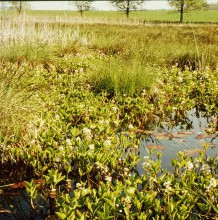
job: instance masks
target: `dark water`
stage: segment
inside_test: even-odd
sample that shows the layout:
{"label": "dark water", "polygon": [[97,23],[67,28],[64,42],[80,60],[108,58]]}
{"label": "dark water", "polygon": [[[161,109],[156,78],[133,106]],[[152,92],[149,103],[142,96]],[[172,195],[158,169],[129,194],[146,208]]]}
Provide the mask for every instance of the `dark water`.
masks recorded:
{"label": "dark water", "polygon": [[41,202],[40,206],[38,206],[36,210],[31,209],[30,201],[29,197],[24,189],[22,190],[17,190],[5,192],[0,196],[0,220],[41,220],[45,219],[48,215],[48,210],[45,208],[49,205],[42,202]]}
{"label": "dark water", "polygon": [[[137,169],[140,174],[144,173],[142,166],[143,161],[143,157],[148,155],[146,148],[151,145],[160,145],[164,147],[164,149],[160,150],[162,153],[161,162],[162,160],[162,167],[171,171],[171,159],[176,158],[179,151],[186,151],[189,156],[196,156],[199,154],[195,151],[204,149],[205,142],[209,144],[206,154],[212,157],[216,157],[218,154],[218,140],[216,133],[211,133],[208,138],[201,135],[209,135],[205,130],[212,129],[208,127],[212,119],[205,118],[201,116],[201,113],[198,118],[194,109],[188,113],[188,117],[192,125],[192,129],[186,130],[181,129],[179,125],[171,129],[167,129],[166,125],[164,127],[159,133],[169,134],[173,134],[184,131],[186,132],[189,131],[194,133],[187,135],[184,137],[176,138],[172,138],[169,140],[155,140],[155,136],[153,139],[147,140],[143,140],[139,150],[140,152],[141,160],[138,165]],[[210,145],[214,145],[213,147]],[[154,157],[155,160],[155,154]]]}

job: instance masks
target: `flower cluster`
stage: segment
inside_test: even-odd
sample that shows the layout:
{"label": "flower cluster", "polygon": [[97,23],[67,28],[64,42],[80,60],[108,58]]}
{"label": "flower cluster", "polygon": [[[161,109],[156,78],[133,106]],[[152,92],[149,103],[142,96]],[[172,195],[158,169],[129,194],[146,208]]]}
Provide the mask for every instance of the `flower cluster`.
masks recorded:
{"label": "flower cluster", "polygon": [[91,130],[85,127],[84,129],[83,127],[83,133],[86,137],[87,139],[91,140],[92,139],[92,135]]}
{"label": "flower cluster", "polygon": [[210,166],[209,165],[204,163],[201,168],[201,171],[207,175],[211,173]]}
{"label": "flower cluster", "polygon": [[80,183],[76,183],[76,188],[79,190],[83,190],[84,188],[83,184]]}
{"label": "flower cluster", "polygon": [[131,208],[131,200],[129,196],[127,196],[124,201],[124,206],[128,208]]}
{"label": "flower cluster", "polygon": [[109,169],[107,168],[109,167],[105,166],[102,164],[98,162],[96,164],[96,169],[100,171],[101,171],[102,174],[107,174]]}
{"label": "flower cluster", "polygon": [[190,161],[189,160],[186,164],[186,169],[189,171],[193,170],[194,166],[194,164]]}
{"label": "flower cluster", "polygon": [[108,176],[104,176],[106,177],[104,178],[107,182],[111,182],[112,181],[112,177]]}
{"label": "flower cluster", "polygon": [[168,182],[164,182],[163,185],[165,188],[165,192],[167,192],[172,191],[171,182],[172,181],[166,181]]}
{"label": "flower cluster", "polygon": [[94,144],[90,144],[89,146],[89,150],[92,151],[94,151],[95,147]]}
{"label": "flower cluster", "polygon": [[150,161],[148,156],[145,156],[144,159],[144,163],[143,161],[142,165],[144,169],[151,167]]}
{"label": "flower cluster", "polygon": [[111,145],[111,141],[108,139],[103,143],[104,147],[105,145],[106,147]]}
{"label": "flower cluster", "polygon": [[206,188],[206,192],[210,192],[212,189],[216,188],[217,184],[217,180],[215,178],[211,178],[209,184]]}

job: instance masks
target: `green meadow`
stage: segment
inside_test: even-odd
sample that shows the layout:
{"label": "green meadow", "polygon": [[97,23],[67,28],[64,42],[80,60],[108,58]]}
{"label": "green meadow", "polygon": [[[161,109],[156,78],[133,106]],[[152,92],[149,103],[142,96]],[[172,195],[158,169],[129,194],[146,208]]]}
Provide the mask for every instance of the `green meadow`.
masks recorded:
{"label": "green meadow", "polygon": [[[156,21],[163,22],[179,22],[179,16],[180,16],[178,11],[170,10],[146,10],[144,11],[132,11],[130,14],[130,19],[128,20],[139,20],[139,22],[152,22],[150,21],[158,22]],[[202,23],[206,22],[213,23],[217,23],[218,21],[218,15],[217,10],[212,9],[208,10],[204,9],[206,10],[187,12],[189,13],[184,13],[184,22],[188,23],[191,22],[198,22]],[[124,12],[120,11],[85,11],[83,15],[84,18],[88,18],[117,19],[125,19],[125,15]],[[52,17],[58,16],[63,17],[67,16],[68,17],[80,17],[79,13],[75,11],[45,11],[47,10],[39,11],[30,10],[25,12],[27,15]],[[5,14],[10,13],[14,13],[12,12],[7,12],[6,10]]]}
{"label": "green meadow", "polygon": [[[184,138],[191,134],[188,112],[194,109],[202,116],[210,119],[203,133],[198,134],[197,138],[216,138],[218,133],[217,115],[218,109],[218,42],[217,13],[211,11],[192,12],[186,15],[184,24],[175,23],[179,17],[178,13],[171,11],[148,11],[132,12],[128,20],[122,12],[85,12],[82,18],[76,12],[44,11],[28,11],[24,14],[2,12],[0,23],[1,42],[0,59],[0,175],[0,218],[14,219],[18,216],[23,219],[129,219],[216,219],[218,212],[218,168],[217,145],[207,141],[191,155],[184,151],[179,151],[177,157],[170,162],[172,171],[162,168],[161,161],[163,148],[158,141],[162,139]],[[164,125],[169,129],[180,126],[183,131],[163,135]],[[143,141],[153,139],[153,145],[148,148],[142,145]],[[209,157],[206,150],[213,145],[214,155]],[[137,167],[141,161],[143,172],[139,173]],[[146,156],[139,154],[142,148]]]}

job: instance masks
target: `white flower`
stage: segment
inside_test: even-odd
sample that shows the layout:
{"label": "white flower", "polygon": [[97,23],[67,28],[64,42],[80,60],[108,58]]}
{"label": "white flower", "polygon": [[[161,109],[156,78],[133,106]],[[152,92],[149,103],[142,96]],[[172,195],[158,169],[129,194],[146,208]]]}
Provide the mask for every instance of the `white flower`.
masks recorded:
{"label": "white flower", "polygon": [[76,183],[76,188],[79,188],[83,185],[81,183]]}
{"label": "white flower", "polygon": [[59,119],[60,117],[57,113],[55,116],[55,119]]}
{"label": "white flower", "polygon": [[84,73],[82,72],[84,71],[82,67],[80,69],[80,73]]}
{"label": "white flower", "polygon": [[172,189],[171,185],[171,181],[168,181],[163,184],[165,187],[165,192],[171,191]]}
{"label": "white flower", "polygon": [[105,180],[108,182],[111,182],[112,181],[112,177],[108,176],[105,176]]}
{"label": "white flower", "polygon": [[86,136],[87,139],[92,139],[92,137],[91,130],[87,128],[83,128],[83,132]]}
{"label": "white flower", "polygon": [[60,162],[60,157],[57,157],[55,161],[58,162]]}
{"label": "white flower", "polygon": [[102,167],[102,172],[105,173],[109,172],[108,171],[108,167],[107,166],[103,167],[105,166]]}
{"label": "white flower", "polygon": [[141,95],[144,96],[146,95],[146,90],[144,88]]}
{"label": "white flower", "polygon": [[129,169],[128,168],[124,168],[124,175],[128,175],[129,171]]}
{"label": "white flower", "polygon": [[177,77],[178,82],[182,82],[183,81],[182,77]]}
{"label": "white flower", "polygon": [[82,184],[80,183],[76,183],[76,188],[80,190],[84,189],[83,188]]}
{"label": "white flower", "polygon": [[205,164],[203,164],[201,168],[201,171],[205,173],[205,174],[209,174],[211,171],[209,165]]}
{"label": "white flower", "polygon": [[134,187],[131,187],[127,189],[128,194],[130,195],[134,195],[134,194],[136,190]]}
{"label": "white flower", "polygon": [[109,125],[109,120],[106,120],[105,123],[107,125]]}
{"label": "white flower", "polygon": [[147,162],[143,162],[142,165],[144,168],[151,167],[151,164]]}
{"label": "white flower", "polygon": [[80,139],[82,138],[78,137],[77,136],[76,141],[80,142],[82,140]]}
{"label": "white flower", "polygon": [[91,134],[91,130],[85,127],[84,129],[83,127],[83,133],[86,135],[90,135]]}
{"label": "white flower", "polygon": [[124,172],[129,172],[129,169],[125,167],[124,170]]}
{"label": "white flower", "polygon": [[104,142],[104,146],[110,146],[111,145],[111,141],[108,139]]}
{"label": "white flower", "polygon": [[168,181],[163,184],[166,188],[170,186],[171,185],[171,181]]}
{"label": "white flower", "polygon": [[130,197],[128,195],[125,199],[125,203],[131,203]]}
{"label": "white flower", "polygon": [[119,109],[115,106],[111,108],[113,109],[112,110],[115,112]]}
{"label": "white flower", "polygon": [[65,149],[61,146],[60,148],[59,146],[59,150],[62,151]]}
{"label": "white flower", "polygon": [[186,153],[183,151],[179,151],[178,154],[180,156],[184,156]]}
{"label": "white flower", "polygon": [[215,178],[211,178],[209,185],[209,188],[216,188],[217,184],[216,179]]}
{"label": "white flower", "polygon": [[149,160],[149,157],[148,156],[144,156],[144,160]]}
{"label": "white flower", "polygon": [[199,163],[200,163],[198,159],[196,157],[194,160],[194,167],[197,168],[199,167]]}
{"label": "white flower", "polygon": [[131,130],[134,128],[132,124],[129,124],[128,128]]}
{"label": "white flower", "polygon": [[66,143],[68,146],[72,146],[72,143],[70,139],[66,139]]}
{"label": "white flower", "polygon": [[134,145],[133,147],[134,149],[138,149],[139,148],[138,145]]}
{"label": "white flower", "polygon": [[91,106],[89,108],[90,113],[91,112],[95,109]]}
{"label": "white flower", "polygon": [[193,169],[194,167],[193,163],[189,161],[186,163],[186,167],[188,171],[189,169],[189,171]]}
{"label": "white flower", "polygon": [[198,162],[197,164],[196,162],[194,165],[195,168],[198,168],[199,166]]}
{"label": "white flower", "polygon": [[124,201],[125,205],[126,206],[130,208],[131,206],[131,200],[129,196],[127,196]]}
{"label": "white flower", "polygon": [[89,149],[92,150],[96,149],[95,148],[94,144],[90,144],[92,145],[89,145]]}
{"label": "white flower", "polygon": [[114,123],[117,127],[119,124],[119,122],[118,121],[114,121]]}

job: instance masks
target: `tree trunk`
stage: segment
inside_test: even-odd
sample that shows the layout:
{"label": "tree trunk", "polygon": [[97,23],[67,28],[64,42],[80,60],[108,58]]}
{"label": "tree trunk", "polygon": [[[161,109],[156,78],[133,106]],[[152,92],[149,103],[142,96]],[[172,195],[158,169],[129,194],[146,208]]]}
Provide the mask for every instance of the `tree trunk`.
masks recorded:
{"label": "tree trunk", "polygon": [[184,8],[184,2],[181,3],[180,14],[180,23],[184,23],[183,22]]}
{"label": "tree trunk", "polygon": [[126,9],[126,15],[128,19],[129,17],[129,8]]}
{"label": "tree trunk", "polygon": [[130,0],[128,0],[127,3],[126,14],[127,18],[129,18],[130,6]]}
{"label": "tree trunk", "polygon": [[19,6],[18,10],[19,14],[21,13],[22,9],[22,1],[19,1]]}
{"label": "tree trunk", "polygon": [[83,15],[83,10],[80,10],[80,14],[82,18]]}

